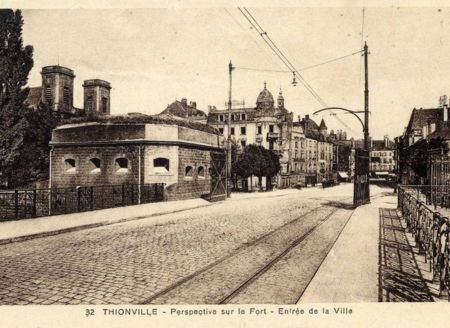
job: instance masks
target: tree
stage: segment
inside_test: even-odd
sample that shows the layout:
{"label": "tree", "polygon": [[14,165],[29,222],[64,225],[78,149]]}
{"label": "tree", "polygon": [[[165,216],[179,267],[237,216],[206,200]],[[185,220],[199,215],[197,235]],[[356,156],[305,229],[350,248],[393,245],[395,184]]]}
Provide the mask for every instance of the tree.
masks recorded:
{"label": "tree", "polygon": [[16,178],[23,174],[19,168],[27,161],[26,156],[29,150],[26,146],[27,141],[30,137],[28,132],[33,129],[28,120],[30,109],[24,104],[29,91],[26,87],[29,72],[33,66],[33,48],[30,46],[23,47],[22,32],[23,20],[22,15],[20,10],[0,10],[0,171],[3,177],[6,177],[9,186],[15,186],[17,183]]}
{"label": "tree", "polygon": [[[276,175],[280,169],[280,165],[279,158],[272,151],[268,150],[261,146],[251,144],[246,146],[242,154],[238,157],[237,161],[233,164],[233,168],[234,173],[245,179],[253,175],[258,177],[260,188],[262,191],[262,177],[265,176],[266,180],[271,180],[272,176]],[[271,185],[269,181],[267,190],[271,188]]]}

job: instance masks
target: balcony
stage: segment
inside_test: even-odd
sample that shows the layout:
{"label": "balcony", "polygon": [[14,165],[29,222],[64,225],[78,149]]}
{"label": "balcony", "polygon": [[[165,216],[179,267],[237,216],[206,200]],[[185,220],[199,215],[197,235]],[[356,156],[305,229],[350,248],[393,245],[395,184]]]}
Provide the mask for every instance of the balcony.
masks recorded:
{"label": "balcony", "polygon": [[257,143],[261,143],[263,140],[263,136],[261,135],[256,135],[256,139],[255,139]]}
{"label": "balcony", "polygon": [[267,140],[275,140],[279,138],[279,133],[273,132],[268,132],[267,135]]}
{"label": "balcony", "polygon": [[294,158],[293,161],[296,162],[305,162],[305,160],[306,159],[302,158],[296,157],[298,158]]}

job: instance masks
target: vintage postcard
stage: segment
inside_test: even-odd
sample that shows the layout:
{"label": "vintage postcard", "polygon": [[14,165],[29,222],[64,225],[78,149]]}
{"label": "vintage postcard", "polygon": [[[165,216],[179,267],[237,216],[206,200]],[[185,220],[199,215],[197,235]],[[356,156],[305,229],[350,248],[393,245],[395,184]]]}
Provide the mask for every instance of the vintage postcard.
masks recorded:
{"label": "vintage postcard", "polygon": [[70,3],[16,1],[0,6],[0,26],[0,325],[7,327],[68,327],[259,326],[263,327],[364,326],[447,326],[450,318],[446,309],[450,300],[450,129],[447,72],[450,68],[450,7],[444,3],[337,1],[322,3],[292,1],[281,4],[263,2],[190,2]]}

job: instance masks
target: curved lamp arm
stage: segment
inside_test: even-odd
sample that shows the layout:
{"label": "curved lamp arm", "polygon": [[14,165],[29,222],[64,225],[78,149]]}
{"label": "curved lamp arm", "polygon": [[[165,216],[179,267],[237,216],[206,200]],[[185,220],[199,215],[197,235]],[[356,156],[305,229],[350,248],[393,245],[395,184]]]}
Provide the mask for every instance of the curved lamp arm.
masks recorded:
{"label": "curved lamp arm", "polygon": [[357,113],[361,113],[364,111],[357,112],[359,111],[353,111],[345,108],[337,107],[326,107],[328,108],[324,108],[313,113],[313,115],[314,115],[320,112],[330,110],[342,110],[349,113],[353,115],[358,119],[362,126],[364,132],[364,124],[360,117],[357,115],[355,114]]}

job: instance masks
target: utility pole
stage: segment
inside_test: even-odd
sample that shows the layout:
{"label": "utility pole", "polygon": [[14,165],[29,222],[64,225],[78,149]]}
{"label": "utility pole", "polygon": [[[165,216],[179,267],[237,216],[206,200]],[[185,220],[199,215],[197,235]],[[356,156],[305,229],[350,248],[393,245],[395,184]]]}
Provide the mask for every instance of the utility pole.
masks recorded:
{"label": "utility pole", "polygon": [[368,118],[369,112],[369,100],[368,79],[368,47],[366,42],[365,41],[364,48],[364,57],[365,77],[365,81],[364,102],[364,149],[368,151],[369,151],[369,116]]}
{"label": "utility pole", "polygon": [[364,147],[367,152],[367,160],[363,162],[366,163],[366,169],[367,177],[366,190],[365,190],[367,202],[370,202],[370,179],[369,175],[370,167],[370,158],[369,135],[369,100],[368,77],[368,47],[365,41],[364,48],[364,56],[365,78],[364,104]]}
{"label": "utility pole", "polygon": [[227,195],[228,199],[231,195],[231,165],[232,167],[231,158],[231,125],[230,127],[231,119],[232,96],[232,72],[233,68],[231,60],[230,59],[229,68],[229,88],[228,111],[228,117],[227,132],[228,136],[227,141],[227,179],[226,183]]}

